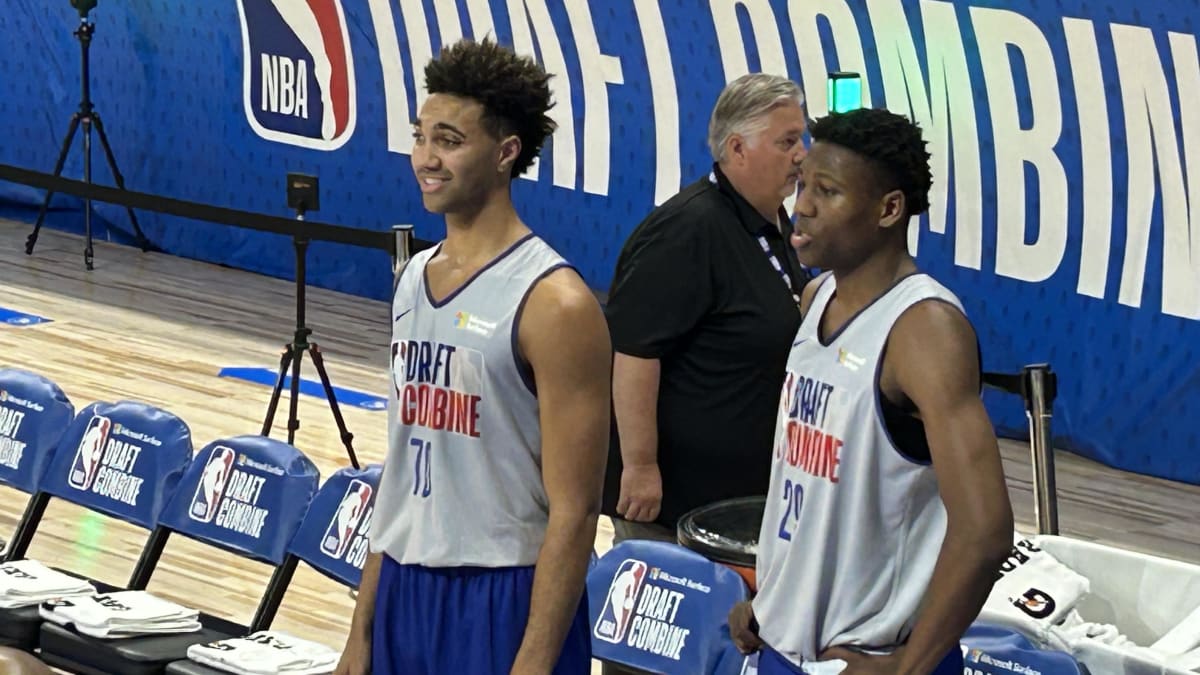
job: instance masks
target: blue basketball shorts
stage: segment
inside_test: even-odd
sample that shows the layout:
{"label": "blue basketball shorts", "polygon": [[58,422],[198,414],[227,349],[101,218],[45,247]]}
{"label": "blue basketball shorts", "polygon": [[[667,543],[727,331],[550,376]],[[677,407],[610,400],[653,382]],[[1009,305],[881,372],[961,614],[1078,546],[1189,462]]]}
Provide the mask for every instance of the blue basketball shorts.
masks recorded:
{"label": "blue basketball shorts", "polygon": [[[534,573],[534,567],[484,568],[472,567],[434,568],[399,564],[385,554],[382,558],[373,623],[371,667],[373,675],[509,675],[524,634],[529,614]],[[592,666],[586,595],[582,596],[553,675],[588,675]]]}
{"label": "blue basketball shorts", "polygon": [[[758,668],[758,675],[792,675],[803,674],[802,670],[770,647],[764,646],[760,652]],[[930,675],[962,675],[964,667],[962,652],[959,647],[954,647],[943,659]]]}

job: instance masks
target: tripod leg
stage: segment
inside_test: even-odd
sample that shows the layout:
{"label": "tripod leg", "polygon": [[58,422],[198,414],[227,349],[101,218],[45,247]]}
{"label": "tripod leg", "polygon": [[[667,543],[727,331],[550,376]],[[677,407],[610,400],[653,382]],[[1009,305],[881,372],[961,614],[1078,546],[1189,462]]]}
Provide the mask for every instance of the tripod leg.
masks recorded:
{"label": "tripod leg", "polygon": [[[56,178],[61,175],[72,141],[80,122],[80,115],[77,113],[72,116],[68,131],[64,139],[54,170],[53,174]],[[34,229],[27,239],[26,246],[26,254],[31,256],[54,192],[49,190],[45,197],[37,218]]]}
{"label": "tripod leg", "polygon": [[281,358],[277,380],[272,393],[268,406],[261,435],[265,437],[269,437],[273,423],[283,386],[289,363],[296,354],[291,344],[287,345]]}
{"label": "tripod leg", "polygon": [[[85,248],[84,253],[85,269],[89,271],[93,270],[92,202],[91,198],[85,198],[84,218],[85,222]],[[84,180],[88,185],[92,185],[91,166],[91,116],[86,116],[82,119],[83,131],[84,159]]]}
{"label": "tripod leg", "polygon": [[300,367],[302,358],[304,353],[303,348],[295,351],[292,367],[289,408],[288,431],[287,443],[294,444],[295,435],[300,425],[298,415],[298,410],[300,379]]}
{"label": "tripod leg", "polygon": [[[94,124],[98,132],[102,147],[117,187],[122,190],[126,190],[123,176],[119,169],[106,134],[104,127],[98,114],[93,113]],[[137,243],[143,252],[151,250],[151,245],[141,229],[133,209],[127,206],[126,210],[133,227]]]}
{"label": "tripod leg", "polygon": [[356,469],[360,468],[356,455],[352,446],[353,434],[347,429],[333,389],[326,371],[319,347],[315,344],[310,344],[309,349],[311,357],[320,378],[343,443],[346,448],[352,466]]}

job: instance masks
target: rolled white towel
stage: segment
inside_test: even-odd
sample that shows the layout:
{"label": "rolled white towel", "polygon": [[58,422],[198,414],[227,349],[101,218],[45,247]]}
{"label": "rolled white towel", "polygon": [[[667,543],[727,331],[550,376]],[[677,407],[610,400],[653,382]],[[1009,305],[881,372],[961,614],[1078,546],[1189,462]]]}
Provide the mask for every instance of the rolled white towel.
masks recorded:
{"label": "rolled white towel", "polygon": [[1003,566],[980,615],[981,619],[1011,626],[1024,632],[1032,632],[1032,639],[1045,634],[1047,628],[1062,622],[1089,591],[1090,585],[1087,579],[1065,565],[1021,535],[1016,534],[1010,556]]}

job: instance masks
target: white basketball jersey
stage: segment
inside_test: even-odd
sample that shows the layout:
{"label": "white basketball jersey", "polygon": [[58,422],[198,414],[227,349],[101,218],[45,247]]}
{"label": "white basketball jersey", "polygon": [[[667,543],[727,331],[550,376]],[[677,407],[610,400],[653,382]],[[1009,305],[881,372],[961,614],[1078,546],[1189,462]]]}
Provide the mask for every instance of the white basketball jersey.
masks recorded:
{"label": "white basketball jersey", "polygon": [[945,531],[945,513],[931,465],[908,458],[897,449],[885,427],[879,407],[878,381],[883,351],[894,323],[908,307],[931,298],[962,308],[954,294],[923,273],[904,278],[822,343],[819,334],[820,321],[837,287],[831,275],[823,281],[800,328],[790,354],[777,423],[769,492],[757,551],[757,577],[760,590],[753,603],[764,641],[797,664],[813,660],[829,646],[847,645],[886,650],[906,640],[934,569]]}
{"label": "white basketball jersey", "polygon": [[413,257],[401,275],[393,301],[392,383],[389,389],[389,447],[370,535],[373,551],[384,551],[397,562],[435,567],[464,566],[501,567],[535,564],[548,520],[548,501],[542,480],[539,410],[531,373],[517,352],[517,332],[522,308],[535,282],[567,263],[541,239],[529,235],[503,253],[440,303],[433,300],[426,284],[425,267],[437,249],[426,250]]}

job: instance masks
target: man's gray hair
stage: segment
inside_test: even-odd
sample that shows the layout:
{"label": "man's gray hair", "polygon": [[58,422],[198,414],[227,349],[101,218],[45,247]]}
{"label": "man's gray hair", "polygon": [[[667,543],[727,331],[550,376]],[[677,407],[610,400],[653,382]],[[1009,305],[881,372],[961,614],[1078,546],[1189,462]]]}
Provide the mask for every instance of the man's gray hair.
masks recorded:
{"label": "man's gray hair", "polygon": [[752,73],[740,77],[729,83],[721,93],[711,115],[708,131],[708,144],[714,161],[719,162],[724,159],[726,141],[734,134],[749,138],[763,131],[767,125],[766,115],[780,105],[790,102],[803,106],[804,94],[798,84],[784,77],[762,73]]}

